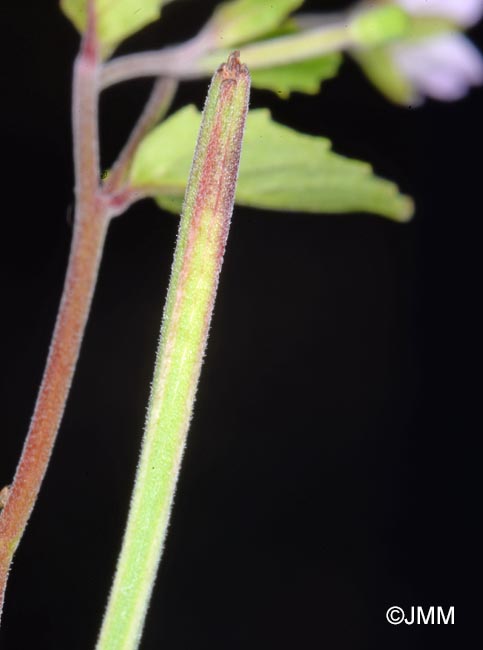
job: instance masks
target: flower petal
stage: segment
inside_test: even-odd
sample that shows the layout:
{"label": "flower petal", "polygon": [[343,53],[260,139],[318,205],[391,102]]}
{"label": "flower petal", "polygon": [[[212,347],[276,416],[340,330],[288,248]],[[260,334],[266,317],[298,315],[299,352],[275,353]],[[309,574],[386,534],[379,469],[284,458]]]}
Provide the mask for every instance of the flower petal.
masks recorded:
{"label": "flower petal", "polygon": [[434,37],[420,42],[394,45],[392,49],[392,53],[396,64],[400,70],[419,92],[432,98],[449,101],[462,98],[468,91],[471,86],[483,84],[483,58],[475,46],[464,35],[457,33],[452,33]]}
{"label": "flower petal", "polygon": [[448,19],[463,27],[468,27],[474,25],[483,16],[483,0],[397,0],[398,4],[407,11],[416,15],[436,16]]}

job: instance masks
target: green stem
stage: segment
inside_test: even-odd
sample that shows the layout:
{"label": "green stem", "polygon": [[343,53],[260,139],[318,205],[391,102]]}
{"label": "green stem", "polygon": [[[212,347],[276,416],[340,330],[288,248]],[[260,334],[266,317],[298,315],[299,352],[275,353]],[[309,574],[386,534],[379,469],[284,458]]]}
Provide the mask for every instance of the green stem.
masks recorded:
{"label": "green stem", "polygon": [[237,55],[232,55],[227,63],[215,73],[207,98],[180,225],[163,323],[141,455],[124,540],[110,597],[97,646],[97,650],[134,650],[138,645],[163,546],[199,377],[232,213],[243,131],[248,104],[249,76],[245,66],[240,65]]}
{"label": "green stem", "polygon": [[[343,51],[354,44],[350,30],[344,25],[336,24],[316,29],[304,31],[293,35],[285,36],[243,46],[243,59],[252,70],[278,66],[301,61],[330,53]],[[205,73],[213,68],[216,57],[223,56],[223,52],[218,51],[203,58],[197,63],[197,67]]]}
{"label": "green stem", "polygon": [[[371,48],[405,37],[410,23],[408,16],[398,5],[384,5],[358,7],[355,11],[332,14],[328,23],[324,14],[314,15],[308,20],[302,18],[301,25],[309,25],[300,32],[240,46],[244,60],[251,70],[264,69],[312,59],[324,55],[362,48]],[[228,51],[218,49],[208,23],[208,28],[201,31],[196,37],[185,43],[168,47],[155,51],[150,51],[117,57],[105,64],[101,72],[101,82],[102,88],[130,79],[149,76],[166,76],[180,80],[201,78],[212,74],[220,59],[227,56]]]}
{"label": "green stem", "polygon": [[[179,79],[194,79],[210,75],[216,67],[220,59],[227,56],[228,51],[213,50],[213,42],[207,36],[182,45],[168,47],[158,51],[152,51],[119,57],[106,63],[101,74],[101,81],[103,88],[130,79],[146,76],[167,76]],[[243,58],[252,69],[261,69],[303,60],[334,52],[339,52],[354,45],[354,39],[350,29],[344,22],[323,27],[243,46]]]}
{"label": "green stem", "polygon": [[[371,48],[402,37],[406,34],[409,24],[407,14],[397,6],[384,6],[350,12],[341,15],[337,21],[334,17],[330,23],[289,35],[249,44],[243,47],[243,60],[252,70],[280,66],[350,49]],[[218,51],[203,58],[198,63],[198,67],[206,71],[212,69],[214,64],[213,56],[222,56],[223,52]]]}

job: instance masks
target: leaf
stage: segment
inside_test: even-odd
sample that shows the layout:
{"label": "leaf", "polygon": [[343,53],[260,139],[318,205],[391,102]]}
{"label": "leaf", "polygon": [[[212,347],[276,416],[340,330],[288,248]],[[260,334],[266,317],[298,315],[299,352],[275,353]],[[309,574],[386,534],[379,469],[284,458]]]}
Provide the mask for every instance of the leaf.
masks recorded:
{"label": "leaf", "polygon": [[[138,31],[150,23],[159,19],[163,0],[96,0],[97,32],[102,44],[103,57],[108,57],[121,41]],[[66,16],[70,19],[79,31],[83,32],[86,26],[88,0],[61,0],[61,7]]]}
{"label": "leaf", "polygon": [[214,29],[215,35],[219,40],[219,46],[226,48],[253,40],[277,28],[289,14],[303,4],[304,0],[272,0],[268,1],[254,0],[235,0],[221,4],[216,10],[209,24]]}
{"label": "leaf", "polygon": [[271,90],[279,94],[283,98],[288,98],[291,92],[297,91],[309,94],[317,94],[323,81],[330,79],[336,75],[342,61],[342,56],[338,53],[328,55],[295,63],[263,69],[253,70],[251,74],[253,87]]}
{"label": "leaf", "polygon": [[[282,211],[303,211],[313,213],[371,212],[401,222],[409,220],[413,212],[413,205],[410,198],[399,193],[397,186],[374,175],[370,166],[366,163],[342,157],[332,152],[328,139],[303,134],[272,121],[268,110],[252,110],[248,116],[237,188],[236,201],[239,205]],[[135,157],[130,176],[131,184],[155,197],[160,206],[173,212],[180,212],[201,116],[195,107],[188,105],[152,131],[142,143]]]}

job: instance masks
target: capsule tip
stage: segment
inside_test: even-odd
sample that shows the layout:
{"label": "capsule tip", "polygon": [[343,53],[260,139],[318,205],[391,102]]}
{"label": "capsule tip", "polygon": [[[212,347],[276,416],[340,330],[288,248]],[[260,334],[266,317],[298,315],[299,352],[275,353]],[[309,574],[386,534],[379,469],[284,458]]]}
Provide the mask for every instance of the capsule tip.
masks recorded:
{"label": "capsule tip", "polygon": [[227,62],[223,64],[220,68],[220,72],[222,73],[224,80],[232,80],[237,81],[240,77],[248,74],[248,70],[246,66],[240,62],[240,51],[236,50],[229,55]]}

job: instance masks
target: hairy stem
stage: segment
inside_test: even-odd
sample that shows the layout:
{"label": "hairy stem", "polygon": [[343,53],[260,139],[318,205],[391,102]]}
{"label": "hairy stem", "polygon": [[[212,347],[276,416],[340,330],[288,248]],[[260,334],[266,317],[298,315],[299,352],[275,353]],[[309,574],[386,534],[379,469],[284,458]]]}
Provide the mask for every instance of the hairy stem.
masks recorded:
{"label": "hairy stem", "polygon": [[[304,31],[295,34],[253,43],[243,47],[243,57],[249,67],[254,70],[284,65],[344,50],[350,47],[353,43],[350,31],[345,24],[337,23],[332,25]],[[215,54],[209,54],[198,61],[197,68],[206,73],[213,68]],[[223,54],[218,52],[218,57]]]}
{"label": "hairy stem", "polygon": [[75,228],[70,257],[63,293],[46,367],[28,434],[11,488],[5,506],[0,515],[0,613],[2,608],[9,566],[35,503],[53,448],[73,376],[90,307],[108,222],[101,208],[88,212],[78,210],[76,217]]}
{"label": "hairy stem", "polygon": [[196,70],[195,62],[212,49],[213,45],[211,34],[202,31],[198,36],[182,44],[167,47],[163,49],[121,56],[105,63],[101,72],[101,85],[103,89],[120,82],[135,78],[154,76],[157,77],[162,76],[177,79],[194,79],[204,76],[203,72]]}
{"label": "hairy stem", "polygon": [[[294,19],[302,29],[295,33],[241,45],[243,58],[249,68],[255,70],[275,67],[308,60],[328,54],[375,46],[405,37],[409,24],[407,15],[398,5],[384,4],[373,7],[369,3],[356,10],[328,15],[311,15]],[[220,50],[217,46],[219,38],[213,30],[214,26],[208,23],[195,38],[188,42],[154,51],[149,51],[115,58],[103,66],[101,82],[103,88],[130,79],[149,76],[167,76],[181,80],[201,78],[212,74],[220,59],[226,58],[228,51]]]}
{"label": "hairy stem", "polygon": [[182,216],[166,305],[140,461],[126,530],[113,586],[96,650],[134,650],[138,645],[163,546],[203,358],[233,206],[243,131],[248,104],[249,74],[233,54],[226,65],[222,66],[214,76],[207,98]]}
{"label": "hairy stem", "polygon": [[[129,79],[147,76],[167,76],[179,79],[195,79],[211,75],[222,57],[226,58],[227,52],[214,49],[214,41],[210,30],[206,29],[195,39],[185,44],[167,47],[157,51],[151,51],[115,58],[103,67],[101,81],[103,88]],[[303,31],[293,35],[285,36],[243,46],[243,58],[248,61],[251,69],[260,69],[312,58],[325,54],[342,51],[354,44],[346,21],[342,20],[331,25]]]}
{"label": "hairy stem", "polygon": [[98,191],[98,153],[97,108],[99,67],[93,10],[90,10],[88,27],[74,69],[73,106],[74,157],[76,177],[76,213],[73,239],[64,288],[47,362],[29,430],[15,475],[0,516],[0,615],[2,610],[9,567],[37,498],[49,461],[68,395],[92,299],[108,223],[109,207]]}
{"label": "hairy stem", "polygon": [[128,173],[134,155],[141,141],[150,130],[167,112],[174,98],[178,85],[176,80],[168,78],[161,78],[156,81],[148,101],[144,109],[103,186],[103,191],[112,194],[119,190],[122,186]]}

